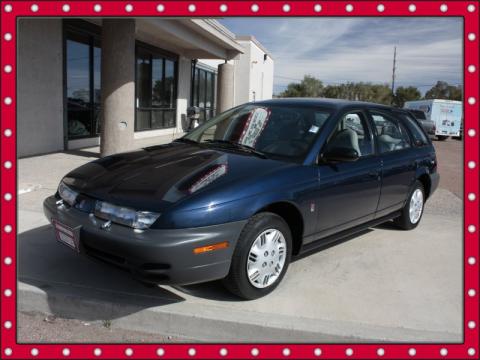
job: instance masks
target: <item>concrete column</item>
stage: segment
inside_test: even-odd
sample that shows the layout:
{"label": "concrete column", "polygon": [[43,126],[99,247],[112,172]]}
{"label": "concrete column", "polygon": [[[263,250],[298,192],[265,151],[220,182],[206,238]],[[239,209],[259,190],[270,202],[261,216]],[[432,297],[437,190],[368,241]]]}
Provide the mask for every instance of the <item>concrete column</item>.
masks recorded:
{"label": "concrete column", "polygon": [[218,66],[217,89],[217,114],[226,111],[234,106],[234,64],[225,63]]}
{"label": "concrete column", "polygon": [[103,19],[102,30],[102,49],[101,86],[102,108],[101,139],[101,157],[116,153],[133,149],[135,109],[135,19]]}

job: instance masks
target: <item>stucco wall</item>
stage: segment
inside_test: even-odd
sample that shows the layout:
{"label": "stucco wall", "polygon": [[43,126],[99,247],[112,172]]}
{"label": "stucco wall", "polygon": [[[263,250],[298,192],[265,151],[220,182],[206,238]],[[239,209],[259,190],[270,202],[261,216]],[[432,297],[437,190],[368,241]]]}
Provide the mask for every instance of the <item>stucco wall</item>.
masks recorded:
{"label": "stucco wall", "polygon": [[20,19],[18,25],[18,48],[17,73],[18,85],[17,92],[18,96],[17,109],[17,153],[18,157],[63,150],[63,99],[62,68],[62,21],[58,19]]}
{"label": "stucco wall", "polygon": [[271,99],[273,91],[273,60],[269,55],[265,61],[264,56],[265,52],[261,49],[253,42],[249,42],[247,46],[249,47],[250,63],[250,76],[249,101],[257,101]]}

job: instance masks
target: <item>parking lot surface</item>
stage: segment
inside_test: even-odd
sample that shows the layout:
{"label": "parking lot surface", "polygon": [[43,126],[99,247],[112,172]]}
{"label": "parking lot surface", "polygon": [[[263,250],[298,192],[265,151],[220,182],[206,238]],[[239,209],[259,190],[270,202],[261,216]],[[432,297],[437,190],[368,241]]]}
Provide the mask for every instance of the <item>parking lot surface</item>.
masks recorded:
{"label": "parking lot surface", "polygon": [[[441,187],[428,202],[421,224],[414,231],[401,231],[388,224],[373,228],[348,240],[295,261],[277,290],[268,296],[254,301],[241,301],[223,290],[219,282],[182,287],[163,286],[147,288],[132,279],[128,273],[77,255],[68,248],[56,242],[53,232],[42,213],[42,200],[54,192],[62,176],[69,170],[94,158],[95,154],[71,154],[59,153],[19,160],[19,190],[25,190],[18,198],[18,306],[20,311],[32,311],[85,321],[107,321],[111,329],[123,329],[168,335],[182,339],[193,339],[202,341],[309,342],[372,342],[376,341],[461,342],[463,335],[463,285],[462,202],[454,192],[456,184],[441,180]],[[444,164],[443,155],[439,155],[439,166],[454,166]],[[442,153],[452,140],[439,145]],[[122,342],[121,334],[108,340]],[[63,341],[61,332],[56,332],[56,341]],[[460,181],[461,172],[450,175]]]}

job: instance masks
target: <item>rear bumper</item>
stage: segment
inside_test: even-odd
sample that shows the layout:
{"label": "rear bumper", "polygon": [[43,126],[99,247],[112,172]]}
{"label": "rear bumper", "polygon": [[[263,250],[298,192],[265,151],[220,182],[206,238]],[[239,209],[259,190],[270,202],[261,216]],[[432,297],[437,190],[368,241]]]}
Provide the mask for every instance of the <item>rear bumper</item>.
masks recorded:
{"label": "rear bumper", "polygon": [[[73,229],[79,241],[79,252],[128,270],[137,278],[145,282],[160,284],[190,284],[204,282],[224,278],[228,273],[232,256],[238,237],[246,222],[242,221],[189,229],[162,229],[156,230],[150,229],[140,232],[121,225],[114,224],[108,229],[100,228],[104,221],[89,215],[74,208],[56,205],[57,198],[50,196],[44,202],[44,214],[50,222],[55,220]],[[210,245],[228,240],[229,248],[194,255],[193,249],[199,247]]]}
{"label": "rear bumper", "polygon": [[437,188],[439,184],[440,178],[440,177],[439,173],[432,173],[431,175],[430,173],[431,187],[429,196],[431,196]]}

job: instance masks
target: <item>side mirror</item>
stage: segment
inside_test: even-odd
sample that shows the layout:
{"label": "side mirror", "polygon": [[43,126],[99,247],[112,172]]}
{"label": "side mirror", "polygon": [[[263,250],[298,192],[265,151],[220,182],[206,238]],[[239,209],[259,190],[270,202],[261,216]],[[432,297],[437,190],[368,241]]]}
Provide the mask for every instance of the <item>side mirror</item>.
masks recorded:
{"label": "side mirror", "polygon": [[359,159],[359,154],[355,149],[351,148],[340,147],[336,147],[326,151],[321,157],[327,162],[353,162]]}

